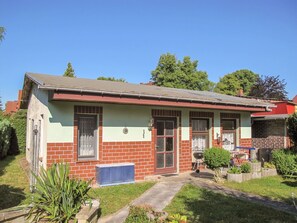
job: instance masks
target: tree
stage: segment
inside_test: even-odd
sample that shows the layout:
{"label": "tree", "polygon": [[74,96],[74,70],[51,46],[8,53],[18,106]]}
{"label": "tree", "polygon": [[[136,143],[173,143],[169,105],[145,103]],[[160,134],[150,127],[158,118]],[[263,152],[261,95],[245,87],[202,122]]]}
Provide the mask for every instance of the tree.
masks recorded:
{"label": "tree", "polygon": [[286,84],[285,79],[281,80],[280,81],[279,76],[262,76],[258,78],[256,82],[251,89],[249,96],[257,97],[267,99],[287,100],[287,91],[285,90]]}
{"label": "tree", "polygon": [[177,60],[176,56],[169,53],[161,55],[157,67],[151,73],[152,76],[151,79],[154,83],[154,85],[175,88],[179,88],[195,90],[211,90],[214,85],[211,81],[208,80],[208,76],[206,72],[200,71],[197,70],[198,62],[197,60],[191,61],[191,58],[188,56],[184,57],[182,61]]}
{"label": "tree", "polygon": [[124,82],[128,82],[123,78],[119,78],[119,79],[112,77],[107,77],[101,76],[96,79],[98,80],[104,80],[109,81]]}
{"label": "tree", "polygon": [[2,97],[0,95],[0,111],[4,111],[3,110]]}
{"label": "tree", "polygon": [[5,29],[4,27],[0,27],[0,41],[2,41],[4,39]]}
{"label": "tree", "polygon": [[76,77],[75,74],[73,67],[72,69],[72,64],[69,62],[68,62],[66,71],[65,71],[63,76],[66,77]]}
{"label": "tree", "polygon": [[259,76],[251,71],[246,69],[241,69],[243,70],[238,70],[232,73],[228,74],[227,74],[221,78],[220,79],[220,80],[217,84],[214,90],[216,92],[229,95],[237,95],[240,89],[244,90],[243,91],[243,94],[247,96],[249,93],[251,88],[256,82]]}
{"label": "tree", "polygon": [[292,141],[295,148],[296,150],[297,144],[297,112],[293,113],[295,114],[290,115],[288,119],[287,118],[288,134],[291,141]]}

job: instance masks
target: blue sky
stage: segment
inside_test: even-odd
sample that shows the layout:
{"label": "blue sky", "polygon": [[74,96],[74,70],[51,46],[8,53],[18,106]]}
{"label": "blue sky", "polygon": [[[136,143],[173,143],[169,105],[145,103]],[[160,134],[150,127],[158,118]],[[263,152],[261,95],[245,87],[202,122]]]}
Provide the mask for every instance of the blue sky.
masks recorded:
{"label": "blue sky", "polygon": [[17,90],[22,88],[25,71],[60,75],[64,73],[68,62],[72,63],[76,76],[95,79],[99,76],[111,76],[124,78],[129,82],[135,83],[146,82],[150,80],[152,70],[156,67],[160,55],[168,52],[176,55],[178,59],[188,56],[199,61],[198,70],[207,71],[210,80],[216,82],[224,75],[240,69],[249,69],[261,75],[278,75],[287,82],[287,88],[289,98],[294,97],[297,93],[297,0],[210,0],[206,1],[194,0],[146,0],[119,0],[97,1],[86,0],[82,1],[32,0],[0,0],[0,25],[6,28],[5,40],[0,45],[0,95],[4,103],[8,100],[15,100],[17,96]]}

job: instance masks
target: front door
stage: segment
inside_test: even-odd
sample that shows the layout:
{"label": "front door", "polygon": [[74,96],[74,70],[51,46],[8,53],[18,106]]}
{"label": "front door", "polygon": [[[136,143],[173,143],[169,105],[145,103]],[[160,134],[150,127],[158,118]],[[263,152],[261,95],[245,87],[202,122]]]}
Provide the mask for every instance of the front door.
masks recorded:
{"label": "front door", "polygon": [[226,120],[222,120],[222,145],[225,150],[231,151],[235,149],[236,143],[236,120],[230,119],[224,119]]}
{"label": "front door", "polygon": [[176,137],[176,119],[174,118],[158,118],[156,119],[155,120],[155,171],[157,174],[174,173],[176,172],[176,151],[177,145],[176,147],[177,142]]}

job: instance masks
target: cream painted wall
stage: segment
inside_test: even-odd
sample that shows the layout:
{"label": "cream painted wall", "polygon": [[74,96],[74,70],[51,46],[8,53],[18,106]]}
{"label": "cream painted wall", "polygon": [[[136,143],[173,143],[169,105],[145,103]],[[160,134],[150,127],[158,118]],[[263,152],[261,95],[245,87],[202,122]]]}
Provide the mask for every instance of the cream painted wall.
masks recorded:
{"label": "cream painted wall", "polygon": [[[36,85],[33,85],[32,89],[32,93],[30,99],[29,99],[27,115],[27,122],[26,147],[26,157],[27,161],[31,163],[31,158],[33,142],[32,140],[33,138],[33,128],[37,127],[38,130],[40,124],[40,152],[38,156],[42,158],[42,162],[39,164],[44,166],[46,166],[46,160],[45,156],[47,148],[47,144],[46,146],[47,140],[47,133],[48,121],[47,123],[48,117],[48,95],[47,91],[43,91],[39,89]],[[34,127],[33,125],[34,122]]]}
{"label": "cream painted wall", "polygon": [[73,132],[74,110],[74,103],[68,102],[49,102],[48,104],[49,112],[48,123],[49,121],[48,128],[48,134],[47,141],[48,143],[61,142],[73,142]]}
{"label": "cream painted wall", "polygon": [[251,138],[251,114],[248,112],[243,113],[242,111],[241,116],[241,138]]}
{"label": "cream painted wall", "polygon": [[[103,106],[103,141],[107,142],[126,141],[151,141],[151,132],[148,128],[148,125],[151,119],[151,108],[144,106],[120,105],[107,104]],[[123,130],[126,126],[128,130],[128,134],[124,134]]]}
{"label": "cream painted wall", "polygon": [[220,112],[222,111],[214,111],[214,139],[215,139],[219,138],[217,136],[221,137],[221,133],[220,130],[221,132],[220,125],[221,125],[220,122]]}
{"label": "cream painted wall", "polygon": [[182,118],[181,122],[183,123],[181,123],[182,129],[182,140],[188,140],[190,139],[190,135],[189,120],[189,109],[183,109],[182,111],[182,115],[181,119]]}

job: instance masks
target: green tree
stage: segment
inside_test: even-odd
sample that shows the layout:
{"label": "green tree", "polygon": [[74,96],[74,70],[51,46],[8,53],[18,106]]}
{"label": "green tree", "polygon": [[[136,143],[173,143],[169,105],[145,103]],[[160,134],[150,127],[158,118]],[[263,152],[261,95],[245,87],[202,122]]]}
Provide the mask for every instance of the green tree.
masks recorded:
{"label": "green tree", "polygon": [[245,96],[249,95],[250,90],[251,88],[256,82],[259,76],[259,75],[252,72],[252,71],[245,69],[241,69],[243,70],[238,70],[232,73],[228,74],[227,74],[221,78],[220,79],[220,80],[217,84],[214,90],[216,92],[229,95],[237,95],[240,89],[242,89]]}
{"label": "green tree", "polygon": [[96,79],[98,80],[105,80],[109,81],[124,82],[128,82],[123,78],[119,78],[119,79],[112,77],[107,77],[101,76]]}
{"label": "green tree", "polygon": [[286,86],[286,83],[284,79],[282,80],[279,79],[279,76],[262,76],[258,78],[256,82],[251,89],[250,92],[249,96],[257,97],[267,99],[287,100],[287,91],[285,90]]}
{"label": "green tree", "polygon": [[65,71],[63,76],[66,77],[76,77],[75,74],[73,67],[72,69],[72,64],[69,62],[68,62],[66,71]]}
{"label": "green tree", "polygon": [[297,144],[297,112],[293,113],[295,114],[290,115],[288,119],[287,118],[288,133],[289,137],[293,143],[293,144],[296,150]]}
{"label": "green tree", "polygon": [[5,29],[4,27],[0,27],[0,41],[2,41],[4,39]]}
{"label": "green tree", "polygon": [[176,56],[172,54],[168,53],[160,56],[160,58],[157,67],[151,73],[152,76],[151,79],[154,83],[154,85],[175,88],[179,88],[195,90],[211,90],[215,84],[208,80],[208,76],[206,72],[200,71],[197,70],[198,64],[198,60],[191,61],[191,58],[188,56],[184,57],[182,61],[177,60]]}
{"label": "green tree", "polygon": [[0,112],[3,111],[2,97],[0,95]]}

